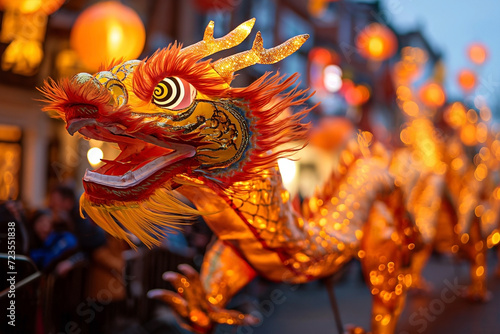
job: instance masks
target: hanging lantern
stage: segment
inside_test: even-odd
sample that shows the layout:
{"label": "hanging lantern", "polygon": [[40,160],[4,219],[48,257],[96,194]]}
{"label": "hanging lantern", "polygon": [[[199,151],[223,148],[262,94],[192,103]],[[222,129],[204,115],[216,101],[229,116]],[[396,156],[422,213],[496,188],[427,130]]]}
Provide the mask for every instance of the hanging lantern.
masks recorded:
{"label": "hanging lantern", "polygon": [[477,82],[475,73],[473,71],[466,69],[464,69],[459,72],[458,77],[458,82],[462,89],[467,92],[472,90],[476,86],[476,82]]}
{"label": "hanging lantern", "polygon": [[101,64],[112,60],[121,58],[126,59],[135,59],[139,56],[143,49],[145,41],[145,28],[140,18],[132,9],[118,2],[110,1],[95,4],[86,9],[77,19],[72,29],[70,40],[72,48],[76,51],[84,65],[90,70],[97,70]]}
{"label": "hanging lantern", "polygon": [[422,86],[419,93],[421,101],[427,106],[433,108],[441,107],[445,102],[446,98],[445,93],[441,86],[434,82],[430,82]]}
{"label": "hanging lantern", "polygon": [[321,119],[321,123],[311,131],[309,140],[312,145],[328,151],[332,151],[343,146],[348,139],[352,137],[355,132],[352,122],[343,117],[326,117]]}
{"label": "hanging lantern", "polygon": [[56,11],[64,2],[64,0],[0,0],[0,6],[5,10],[2,21],[2,26],[0,32],[0,42],[8,44],[2,55],[1,64],[2,70],[7,71],[26,76],[32,76],[37,72],[44,55],[43,50],[43,42],[45,38],[47,20],[49,15]]}
{"label": "hanging lantern", "polygon": [[206,12],[215,10],[218,11],[231,11],[235,9],[239,2],[234,0],[219,0],[215,1],[211,0],[195,0],[196,5],[201,11]]}
{"label": "hanging lantern", "polygon": [[480,43],[474,43],[469,46],[467,51],[469,59],[475,64],[480,65],[481,65],[485,62],[488,56],[488,51],[485,45],[484,45]]}
{"label": "hanging lantern", "polygon": [[364,58],[376,61],[382,61],[387,59],[394,55],[397,49],[397,40],[395,34],[388,28],[378,23],[372,23],[363,29],[358,35],[356,41],[356,46],[359,52]]}
{"label": "hanging lantern", "polygon": [[37,12],[41,12],[46,15],[49,15],[56,11],[63,4],[65,0],[0,0],[0,8],[5,9],[14,10],[22,14],[32,14]]}

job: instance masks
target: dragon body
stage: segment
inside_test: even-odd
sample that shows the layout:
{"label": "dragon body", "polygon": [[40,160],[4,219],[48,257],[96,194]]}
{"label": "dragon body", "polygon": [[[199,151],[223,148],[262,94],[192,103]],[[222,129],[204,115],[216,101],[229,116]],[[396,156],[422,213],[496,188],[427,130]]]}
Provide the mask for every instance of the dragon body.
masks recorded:
{"label": "dragon body", "polygon": [[[249,20],[224,37],[214,40],[212,21],[207,27],[203,41],[185,48],[173,44],[142,61],[130,61],[114,64],[93,75],[82,73],[73,78],[46,82],[42,91],[48,103],[45,110],[65,121],[70,134],[78,132],[85,137],[119,144],[122,153],[113,161],[104,160],[102,167],[86,173],[83,180],[85,191],[81,198],[81,209],[111,235],[129,241],[132,233],[148,246],[156,244],[167,228],[174,228],[200,213],[218,238],[206,254],[200,275],[188,266],[180,266],[182,273],[166,273],[165,278],[173,284],[177,291],[154,290],[149,295],[168,302],[192,330],[202,333],[211,331],[217,323],[240,325],[255,323],[255,318],[224,308],[231,297],[257,275],[279,282],[301,283],[329,276],[355,256],[361,260],[373,297],[372,332],[392,334],[404,303],[406,289],[411,285],[411,275],[406,271],[411,252],[416,246],[416,229],[405,219],[401,197],[388,170],[389,160],[382,149],[361,134],[348,144],[341,156],[341,163],[321,190],[298,210],[293,208],[289,193],[284,189],[276,159],[292,154],[295,149],[281,149],[282,144],[304,140],[307,132],[307,124],[303,124],[307,109],[290,116],[282,115],[288,108],[303,105],[309,97],[295,87],[296,76],[286,77],[267,74],[245,88],[232,88],[230,84],[235,71],[256,63],[269,64],[279,61],[297,50],[308,36],[297,36],[272,49],[264,49],[259,32],[251,49],[213,62],[202,58],[241,43],[250,32],[254,21]],[[179,200],[175,193],[181,193],[197,206],[194,210]]]}
{"label": "dragon body", "polygon": [[[433,249],[446,253],[458,255],[471,263],[470,271],[471,283],[465,294],[469,299],[484,301],[490,296],[486,286],[486,251],[500,240],[495,229],[499,224],[497,187],[495,180],[498,161],[494,153],[499,142],[494,137],[484,121],[478,121],[478,117],[472,109],[467,112],[460,103],[455,103],[448,108],[443,117],[448,130],[446,134],[432,121],[433,115],[426,111],[409,118],[402,130],[401,137],[407,148],[396,151],[391,166],[391,173],[396,176],[396,184],[401,186],[409,213],[419,232],[424,246],[412,256],[412,287],[427,289],[427,285],[420,275]],[[471,133],[471,126],[474,137],[477,132],[479,140],[464,140],[464,132]]]}

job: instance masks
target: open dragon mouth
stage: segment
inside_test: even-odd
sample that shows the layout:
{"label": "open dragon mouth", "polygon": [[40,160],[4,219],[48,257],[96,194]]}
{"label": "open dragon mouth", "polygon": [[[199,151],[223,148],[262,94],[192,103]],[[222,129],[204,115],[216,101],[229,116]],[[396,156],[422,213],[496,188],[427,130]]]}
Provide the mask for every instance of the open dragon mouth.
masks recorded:
{"label": "open dragon mouth", "polygon": [[70,134],[79,132],[86,137],[97,140],[116,143],[122,152],[113,160],[101,160],[105,164],[93,171],[86,170],[83,180],[86,182],[90,182],[115,188],[124,188],[133,187],[160,170],[181,160],[193,157],[196,152],[195,147],[180,143],[170,142],[166,142],[151,135],[136,134],[133,136],[126,134],[122,125],[118,124],[101,124],[96,119],[86,118],[78,118],[67,121],[67,129]]}

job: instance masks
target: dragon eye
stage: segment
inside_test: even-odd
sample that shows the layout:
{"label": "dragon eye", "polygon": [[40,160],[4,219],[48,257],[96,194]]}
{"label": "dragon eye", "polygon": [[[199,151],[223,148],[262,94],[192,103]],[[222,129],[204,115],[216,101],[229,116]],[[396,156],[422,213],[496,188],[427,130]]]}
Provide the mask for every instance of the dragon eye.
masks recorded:
{"label": "dragon eye", "polygon": [[176,110],[184,109],[190,106],[196,96],[197,91],[193,86],[184,80],[177,77],[167,77],[158,83],[155,88],[153,94],[152,102],[156,105],[162,108],[166,108]]}

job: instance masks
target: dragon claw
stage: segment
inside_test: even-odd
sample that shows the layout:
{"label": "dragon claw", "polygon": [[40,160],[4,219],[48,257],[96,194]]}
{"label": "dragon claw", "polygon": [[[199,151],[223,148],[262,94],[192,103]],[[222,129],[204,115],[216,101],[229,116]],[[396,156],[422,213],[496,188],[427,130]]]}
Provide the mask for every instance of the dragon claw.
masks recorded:
{"label": "dragon claw", "polygon": [[183,264],[178,267],[182,274],[170,271],[163,274],[162,278],[172,284],[176,291],[172,291],[161,289],[156,289],[148,291],[148,297],[159,300],[169,305],[184,321],[184,327],[197,333],[209,333],[213,328],[215,324],[242,325],[254,325],[259,323],[259,319],[251,315],[247,315],[234,310],[228,310],[212,304],[208,300],[207,295],[200,281],[198,272],[189,265]]}
{"label": "dragon claw", "polygon": [[180,264],[178,267],[179,270],[187,276],[193,276],[191,277],[198,276],[198,272],[191,266],[187,264]]}
{"label": "dragon claw", "polygon": [[178,274],[174,272],[170,271],[167,272],[166,272],[162,275],[162,279],[166,281],[170,282],[176,278]]}

